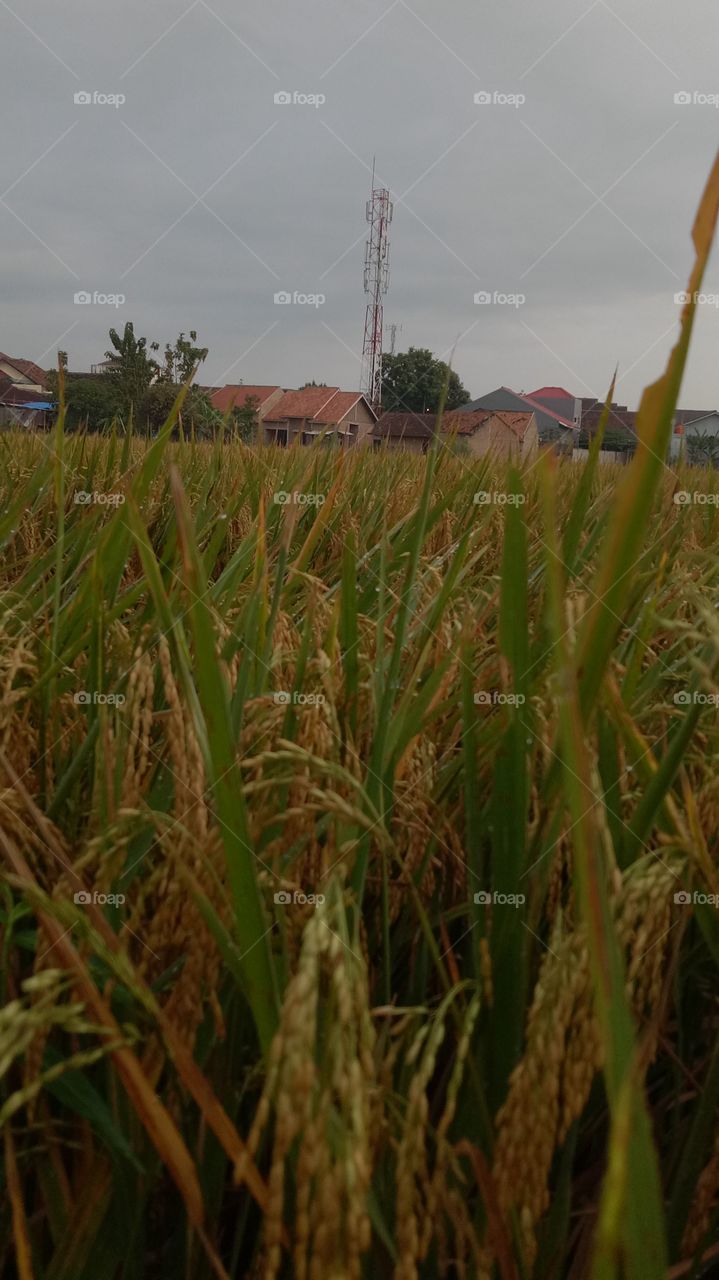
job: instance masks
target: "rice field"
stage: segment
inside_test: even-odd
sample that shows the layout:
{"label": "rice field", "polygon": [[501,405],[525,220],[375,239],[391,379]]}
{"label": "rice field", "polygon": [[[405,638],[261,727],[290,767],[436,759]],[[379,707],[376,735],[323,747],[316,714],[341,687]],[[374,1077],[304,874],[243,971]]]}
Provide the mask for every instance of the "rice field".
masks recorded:
{"label": "rice field", "polygon": [[[625,468],[543,455],[516,469],[490,459],[467,461],[438,446],[428,456],[172,441],[173,415],[156,441],[65,435],[0,435],[0,921],[2,942],[0,1275],[28,1280],[201,1280],[216,1276],[341,1280],[455,1277],[552,1280],[711,1276],[719,1264],[719,717],[719,483],[713,470],[668,467],[664,461],[694,315],[689,303],[666,374],[644,394],[636,459]],[[691,290],[699,287],[716,215],[717,175],[712,176],[697,222]]]}

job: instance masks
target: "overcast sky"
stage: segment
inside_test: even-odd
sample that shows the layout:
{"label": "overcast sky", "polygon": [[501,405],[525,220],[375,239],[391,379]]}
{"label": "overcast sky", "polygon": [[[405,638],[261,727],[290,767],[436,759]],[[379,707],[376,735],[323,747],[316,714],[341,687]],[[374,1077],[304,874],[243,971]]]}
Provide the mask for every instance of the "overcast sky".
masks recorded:
{"label": "overcast sky", "polygon": [[[620,368],[619,399],[634,407],[644,383],[658,375],[677,332],[676,293],[684,288],[691,262],[690,226],[719,138],[719,72],[716,55],[719,21],[716,0],[564,0],[479,6],[477,1],[297,0],[119,0],[0,0],[0,102],[4,121],[0,181],[0,350],[51,365],[65,348],[73,370],[103,358],[109,328],[133,319],[136,332],[163,342],[193,327],[211,351],[199,381],[298,384],[311,379],[356,388],[364,322],[362,267],[373,154],[379,181],[392,190],[391,279],[384,320],[398,324],[398,349],[417,344],[448,356],[475,397],[502,383],[523,390],[559,383],[575,394],[604,394],[616,362]],[[719,307],[703,302],[681,403],[690,407],[719,407]],[[274,303],[279,291],[325,296],[322,305]],[[126,297],[123,305],[74,303],[80,291]],[[124,95],[124,103],[74,102],[75,94]],[[476,292],[524,297],[526,301],[475,304]],[[714,255],[704,290],[719,297],[718,258]],[[277,94],[324,96],[325,102],[274,103]]]}

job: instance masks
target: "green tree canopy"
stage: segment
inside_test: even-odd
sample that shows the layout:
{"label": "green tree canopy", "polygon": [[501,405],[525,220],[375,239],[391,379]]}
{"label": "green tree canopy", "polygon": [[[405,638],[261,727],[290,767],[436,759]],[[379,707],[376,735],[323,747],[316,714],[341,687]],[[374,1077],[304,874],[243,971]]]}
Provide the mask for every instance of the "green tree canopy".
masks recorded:
{"label": "green tree canopy", "polygon": [[242,406],[233,408],[229,421],[230,432],[246,443],[255,443],[258,437],[259,417],[259,410],[260,402],[258,397],[249,395]]}
{"label": "green tree canopy", "polygon": [[189,339],[181,332],[174,345],[165,344],[164,364],[159,373],[159,379],[164,382],[181,384],[188,380],[199,364],[205,360],[209,352],[207,347],[203,348],[196,345],[198,333],[194,330],[189,330]]}
{"label": "green tree canopy", "polygon": [[[128,321],[121,336],[115,329],[110,329],[109,334],[112,348],[106,352],[106,357],[116,363],[104,376],[116,384],[120,404],[127,415],[131,405],[137,410],[159,370],[157,362],[147,352],[148,343],[145,337],[135,338],[133,323]],[[158,344],[152,343],[150,350],[157,350]]]}
{"label": "green tree canopy", "polygon": [[97,377],[69,380],[65,385],[66,415],[66,426],[71,430],[85,425],[89,430],[101,430],[109,425],[121,412],[118,383],[113,379],[106,376]]}
{"label": "green tree canopy", "polygon": [[[167,421],[177,396],[181,389],[181,384],[160,380],[149,387],[140,404],[137,414],[138,429],[151,435],[156,435]],[[181,423],[183,434],[188,437],[193,433],[199,437],[211,437],[215,430],[222,425],[222,417],[213,407],[207,394],[197,387],[192,386],[186,396],[180,414]],[[179,435],[179,426],[174,432]]]}
{"label": "green tree canopy", "polygon": [[410,347],[407,352],[383,356],[382,407],[386,411],[438,412],[443,388],[447,385],[446,409],[453,409],[467,403],[470,398],[457,373],[450,369],[447,363],[435,357],[429,349]]}

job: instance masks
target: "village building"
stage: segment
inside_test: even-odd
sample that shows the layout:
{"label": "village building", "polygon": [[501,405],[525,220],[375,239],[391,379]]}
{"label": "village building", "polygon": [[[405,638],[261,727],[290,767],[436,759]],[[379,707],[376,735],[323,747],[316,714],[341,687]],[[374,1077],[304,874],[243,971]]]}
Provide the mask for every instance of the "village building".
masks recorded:
{"label": "village building", "polygon": [[233,384],[229,384],[219,388],[209,388],[208,393],[211,404],[217,411],[224,415],[235,409],[243,409],[251,402],[255,402],[257,419],[262,423],[285,394],[284,388],[280,386]]}
{"label": "village building", "polygon": [[[569,453],[573,451],[577,426],[572,416],[567,416],[570,400],[566,392],[559,398],[561,409],[552,406],[557,397],[549,396],[544,401],[502,386],[471,402],[459,409],[457,413],[472,413],[483,409],[508,414],[533,414],[537,433],[537,444],[541,446],[551,445],[560,452]],[[540,394],[562,390],[557,388],[543,388]]]}
{"label": "village building", "polygon": [[358,392],[345,392],[336,387],[313,387],[286,392],[274,405],[263,421],[264,442],[285,447],[298,441],[303,444],[311,444],[320,439],[350,446],[366,443],[371,439],[377,416],[366,397]]}
{"label": "village building", "polygon": [[375,448],[385,447],[426,454],[439,428],[443,446],[451,446],[454,441],[460,446],[458,451],[479,457],[491,452],[502,457],[524,458],[539,445],[536,415],[532,410],[517,413],[486,410],[472,411],[452,410],[444,413],[440,422],[438,415],[426,413],[390,412],[381,416],[376,425],[373,434]]}
{"label": "village building", "polygon": [[8,356],[0,352],[0,424],[42,428],[47,425],[48,418],[54,407],[46,388],[47,374],[36,364],[30,360]]}

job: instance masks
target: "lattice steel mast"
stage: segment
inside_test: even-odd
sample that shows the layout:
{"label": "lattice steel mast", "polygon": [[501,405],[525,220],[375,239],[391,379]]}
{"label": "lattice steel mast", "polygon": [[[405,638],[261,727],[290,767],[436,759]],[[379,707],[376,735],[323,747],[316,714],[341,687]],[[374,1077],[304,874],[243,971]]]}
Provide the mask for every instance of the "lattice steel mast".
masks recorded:
{"label": "lattice steel mast", "polygon": [[388,188],[375,186],[375,175],[373,166],[371,199],[367,202],[366,215],[371,230],[366,243],[364,274],[364,291],[368,298],[366,312],[362,360],[361,389],[377,411],[381,405],[383,333],[383,296],[387,291],[389,283],[389,228],[393,214],[393,206]]}

